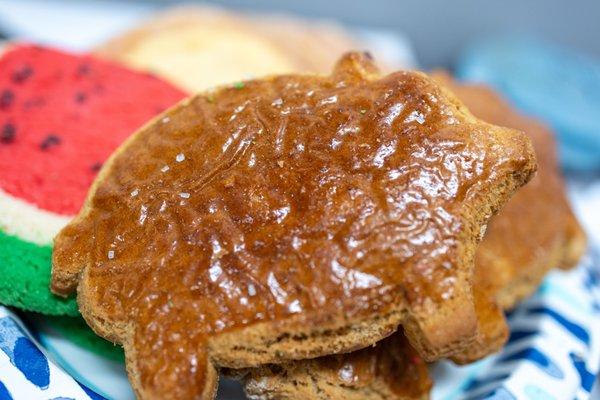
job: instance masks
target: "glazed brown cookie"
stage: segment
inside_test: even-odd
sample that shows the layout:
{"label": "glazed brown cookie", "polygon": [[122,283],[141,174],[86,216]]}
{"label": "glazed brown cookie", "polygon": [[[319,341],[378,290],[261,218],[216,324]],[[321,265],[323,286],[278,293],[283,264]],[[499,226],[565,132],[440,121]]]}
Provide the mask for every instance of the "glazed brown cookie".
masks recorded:
{"label": "glazed brown cookie", "polygon": [[[535,120],[522,116],[493,91],[485,86],[458,84],[445,74],[436,73],[435,79],[447,85],[476,116],[492,123],[522,130],[532,139],[538,157],[539,171],[529,183],[517,192],[490,222],[485,236],[476,253],[475,276],[475,302],[478,316],[479,334],[476,341],[466,349],[453,356],[454,360],[464,363],[480,358],[498,350],[509,336],[501,308],[512,308],[521,300],[535,291],[545,274],[552,268],[573,266],[579,259],[585,248],[585,235],[568,204],[563,179],[558,168],[553,132]],[[347,371],[360,370],[364,364],[378,364],[382,354],[402,354],[410,351],[408,343],[398,340],[384,340],[374,348],[336,357],[340,364],[332,364],[328,357],[290,363],[277,368],[263,367],[252,370],[244,377],[247,392],[256,398],[285,400],[334,399],[358,398],[366,400],[387,399],[401,400],[427,398],[428,387],[417,382],[427,382],[427,371],[415,369],[406,371],[405,366],[412,356],[407,356],[397,368],[376,367],[380,374],[373,374],[361,385],[347,385],[342,378]],[[405,381],[404,390],[412,389],[412,394],[394,392],[390,381]],[[411,380],[418,372],[421,378]],[[327,390],[327,396],[320,396],[317,392],[323,393]],[[400,331],[393,336],[403,335]]]}
{"label": "glazed brown cookie", "polygon": [[477,322],[471,287],[475,247],[490,216],[533,174],[536,164],[531,143],[522,132],[490,125],[474,118],[453,95],[422,73],[398,72],[381,78],[368,56],[352,52],[341,59],[331,76],[286,75],[239,83],[190,98],[152,121],[129,139],[103,167],[79,216],[56,237],[53,259],[53,291],[65,295],[76,289],[82,314],[97,334],[124,345],[130,379],[139,398],[212,398],[216,387],[217,367],[242,368],[351,351],[375,343],[403,325],[412,346],[428,360],[456,353],[475,339]]}

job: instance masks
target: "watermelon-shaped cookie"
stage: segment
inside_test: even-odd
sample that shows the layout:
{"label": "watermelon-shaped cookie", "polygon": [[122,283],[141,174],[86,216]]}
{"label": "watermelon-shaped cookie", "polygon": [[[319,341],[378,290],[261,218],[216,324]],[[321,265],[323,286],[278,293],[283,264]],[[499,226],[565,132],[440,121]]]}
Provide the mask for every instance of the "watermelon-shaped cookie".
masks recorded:
{"label": "watermelon-shaped cookie", "polygon": [[53,296],[49,290],[52,239],[55,235],[78,211],[95,176],[103,162],[124,139],[147,121],[185,96],[184,92],[168,83],[147,74],[135,72],[109,62],[99,60],[87,55],[72,55],[38,46],[18,45],[6,50],[0,58],[0,275],[0,303],[42,313],[77,315],[77,308],[74,299],[63,299]]}

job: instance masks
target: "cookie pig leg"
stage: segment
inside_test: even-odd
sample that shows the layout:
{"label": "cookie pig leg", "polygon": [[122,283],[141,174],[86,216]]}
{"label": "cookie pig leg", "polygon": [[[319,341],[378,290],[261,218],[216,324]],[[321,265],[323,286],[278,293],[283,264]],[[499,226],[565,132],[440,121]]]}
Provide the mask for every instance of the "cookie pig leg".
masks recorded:
{"label": "cookie pig leg", "polygon": [[150,321],[143,323],[137,323],[135,329],[132,340],[125,344],[126,364],[129,377],[138,398],[167,400],[172,399],[213,399],[215,395],[218,381],[218,372],[209,360],[204,341],[197,338],[191,337],[184,332],[160,326]]}
{"label": "cookie pig leg", "polygon": [[481,290],[475,289],[474,296],[476,309],[478,320],[478,334],[474,344],[463,351],[452,356],[452,360],[459,364],[464,364],[472,362],[499,350],[504,344],[508,337],[508,328],[503,311],[498,304],[491,299],[490,296]]}
{"label": "cookie pig leg", "polygon": [[472,296],[466,285],[456,285],[452,297],[443,300],[443,305],[431,302],[411,307],[408,319],[404,325],[405,333],[411,344],[425,360],[432,361],[449,356],[455,352],[457,348],[461,349],[467,347],[475,340],[477,333],[477,317]]}

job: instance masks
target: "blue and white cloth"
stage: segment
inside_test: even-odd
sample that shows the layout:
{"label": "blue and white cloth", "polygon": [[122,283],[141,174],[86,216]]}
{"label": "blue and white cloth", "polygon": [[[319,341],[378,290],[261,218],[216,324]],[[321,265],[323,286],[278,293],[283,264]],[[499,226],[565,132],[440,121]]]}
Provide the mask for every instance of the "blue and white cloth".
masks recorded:
{"label": "blue and white cloth", "polygon": [[[538,400],[589,399],[600,363],[600,249],[596,248],[590,251],[578,268],[570,272],[556,271],[550,274],[536,294],[518,307],[508,317],[511,333],[508,343],[500,353],[466,367],[456,367],[445,363],[437,366],[434,372],[443,380],[441,391],[436,394],[434,388],[434,399],[466,399],[470,400],[489,399],[515,400],[519,399]],[[460,386],[451,391],[445,388],[446,381],[451,384],[453,372],[461,373]]]}
{"label": "blue and white cloth", "polygon": [[5,307],[0,307],[0,400],[40,399],[55,400],[81,399],[90,400],[99,400],[104,398],[76,381],[52,360],[47,357],[44,350],[32,336],[22,322],[15,314]]}

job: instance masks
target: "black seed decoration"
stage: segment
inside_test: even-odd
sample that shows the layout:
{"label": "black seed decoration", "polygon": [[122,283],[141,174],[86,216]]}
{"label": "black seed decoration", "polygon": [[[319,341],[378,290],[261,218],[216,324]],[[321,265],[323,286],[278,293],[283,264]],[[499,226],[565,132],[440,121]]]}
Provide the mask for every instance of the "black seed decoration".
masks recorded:
{"label": "black seed decoration", "polygon": [[33,75],[33,70],[30,65],[26,65],[14,71],[11,77],[12,82],[16,84],[20,84],[24,82],[30,77]]}
{"label": "black seed decoration", "polygon": [[16,131],[15,126],[11,123],[6,123],[3,127],[0,133],[0,142],[4,144],[8,144],[13,143],[16,135]]}
{"label": "black seed decoration", "polygon": [[75,98],[75,102],[80,103],[80,104],[86,101],[87,99],[87,95],[83,92],[77,92],[75,95],[74,100]]}
{"label": "black seed decoration", "polygon": [[0,109],[6,109],[11,106],[14,101],[14,94],[10,89],[6,89],[1,92],[0,97]]}
{"label": "black seed decoration", "polygon": [[95,173],[97,173],[102,167],[103,163],[99,162],[96,162],[90,166],[90,170]]}
{"label": "black seed decoration", "polygon": [[85,76],[89,74],[91,70],[91,68],[89,64],[82,64],[78,66],[77,70],[77,74],[81,76]]}
{"label": "black seed decoration", "polygon": [[54,134],[50,134],[40,143],[40,147],[42,150],[46,150],[61,143],[61,138],[58,136]]}

